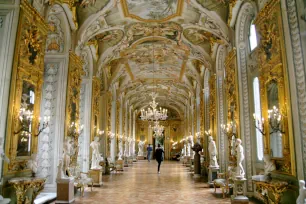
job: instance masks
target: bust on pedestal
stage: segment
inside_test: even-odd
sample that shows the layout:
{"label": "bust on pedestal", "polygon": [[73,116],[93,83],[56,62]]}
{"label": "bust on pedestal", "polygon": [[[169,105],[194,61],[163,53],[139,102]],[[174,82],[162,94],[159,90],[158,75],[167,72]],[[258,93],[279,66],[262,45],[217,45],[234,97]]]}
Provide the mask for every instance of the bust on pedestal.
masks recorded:
{"label": "bust on pedestal", "polygon": [[200,152],[202,151],[202,147],[199,143],[195,143],[195,144],[192,148],[192,149],[195,153],[194,158],[194,177],[200,177],[201,173],[201,164],[199,151]]}
{"label": "bust on pedestal", "polygon": [[210,187],[213,187],[213,180],[217,179],[217,175],[219,170],[219,166],[217,160],[217,154],[218,154],[216,146],[215,141],[214,141],[212,136],[209,136],[208,139],[209,142],[208,149],[210,160],[209,171],[208,178],[208,182],[210,185]]}
{"label": "bust on pedestal", "polygon": [[96,186],[101,186],[102,184],[102,167],[98,164],[103,160],[103,156],[102,158],[101,155],[99,151],[99,147],[100,145],[99,141],[99,137],[95,137],[94,140],[95,141],[92,141],[90,145],[92,149],[92,159],[91,168],[89,172],[93,180],[93,185]]}

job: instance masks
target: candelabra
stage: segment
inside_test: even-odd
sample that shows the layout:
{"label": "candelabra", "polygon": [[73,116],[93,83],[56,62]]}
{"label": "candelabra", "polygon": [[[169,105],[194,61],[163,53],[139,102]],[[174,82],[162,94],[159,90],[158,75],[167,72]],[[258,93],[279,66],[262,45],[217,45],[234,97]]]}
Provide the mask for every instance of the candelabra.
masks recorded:
{"label": "candelabra", "polygon": [[[282,120],[282,115],[276,107],[277,106],[273,106],[273,108],[268,110],[268,120],[270,129],[269,134],[276,133],[276,132],[285,133],[282,128],[282,124],[281,126]],[[266,132],[264,125],[265,121],[264,118],[260,119],[254,112],[253,116],[255,123],[255,128],[260,131],[261,134],[265,136]]]}
{"label": "candelabra", "polygon": [[228,123],[227,125],[221,124],[221,130],[228,136],[232,136],[233,134],[236,138],[236,126],[235,124],[237,123],[233,122]]}
{"label": "candelabra", "polygon": [[[32,133],[32,125],[34,117],[33,115],[33,111],[27,110],[24,109],[26,108],[21,108],[19,112],[19,122],[20,126],[19,130],[15,131],[14,134],[18,134],[20,133],[24,136],[30,136]],[[37,134],[34,134],[34,136],[39,136],[43,130],[47,128],[49,124],[50,118],[50,116],[45,116],[42,125],[41,123],[41,119],[39,116],[39,120]]]}
{"label": "candelabra", "polygon": [[207,136],[211,136],[212,133],[211,130],[207,130],[209,131],[205,131],[205,135]]}
{"label": "candelabra", "polygon": [[115,133],[112,133],[110,130],[108,133],[108,137],[111,141],[112,140],[115,138]]}
{"label": "candelabra", "polygon": [[80,126],[80,127],[74,122],[72,122],[69,127],[67,133],[68,136],[74,138],[76,138],[82,133],[83,129],[83,125]]}
{"label": "candelabra", "polygon": [[97,134],[100,138],[104,133],[104,130],[102,130],[98,129]]}

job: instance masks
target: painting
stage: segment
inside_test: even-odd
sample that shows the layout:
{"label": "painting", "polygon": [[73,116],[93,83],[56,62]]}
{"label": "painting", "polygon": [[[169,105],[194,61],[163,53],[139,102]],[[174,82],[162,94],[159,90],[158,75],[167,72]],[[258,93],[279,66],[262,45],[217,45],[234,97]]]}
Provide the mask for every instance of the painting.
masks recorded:
{"label": "painting", "polygon": [[122,5],[125,16],[130,17],[147,22],[160,22],[168,20],[173,17],[180,16],[182,11],[182,6],[184,2],[183,0],[121,0]]}

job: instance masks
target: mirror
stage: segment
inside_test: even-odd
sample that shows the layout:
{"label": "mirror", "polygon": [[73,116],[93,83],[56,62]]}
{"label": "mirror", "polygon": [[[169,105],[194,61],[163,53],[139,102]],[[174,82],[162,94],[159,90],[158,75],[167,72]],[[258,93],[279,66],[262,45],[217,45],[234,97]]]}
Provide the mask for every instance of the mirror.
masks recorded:
{"label": "mirror", "polygon": [[20,127],[22,127],[22,132],[21,130],[18,134],[17,153],[17,156],[30,156],[31,150],[31,141],[33,134],[33,122],[34,109],[35,97],[35,86],[27,81],[23,81],[22,86],[21,103],[19,116],[20,120]]}
{"label": "mirror", "polygon": [[[271,157],[276,157],[280,158],[283,157],[283,152],[282,133],[278,131],[276,133],[269,125],[270,137],[270,143]],[[271,80],[267,85],[266,87],[267,91],[267,95],[268,109],[271,110],[275,107],[278,109],[279,109],[279,103],[278,82],[275,80]],[[276,121],[272,121],[274,120],[272,116],[269,120],[272,120],[270,123],[274,123]]]}

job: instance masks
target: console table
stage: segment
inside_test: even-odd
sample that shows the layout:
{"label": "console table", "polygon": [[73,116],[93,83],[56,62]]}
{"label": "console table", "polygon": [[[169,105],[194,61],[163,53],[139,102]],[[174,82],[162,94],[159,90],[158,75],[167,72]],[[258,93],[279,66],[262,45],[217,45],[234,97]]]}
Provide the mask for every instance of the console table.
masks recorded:
{"label": "console table", "polygon": [[13,185],[16,191],[17,200],[17,204],[29,203],[29,199],[26,195],[27,190],[31,188],[33,189],[32,203],[34,203],[34,201],[38,194],[43,190],[45,181],[46,180],[45,178],[33,177],[16,177],[18,178],[13,178],[8,181],[8,183]]}
{"label": "console table", "polygon": [[[281,199],[282,194],[287,190],[289,186],[288,183],[289,182],[277,180],[265,181],[258,180],[252,179],[253,183],[256,184],[256,191],[258,191],[261,197],[265,202],[266,203],[272,203],[279,204]],[[270,197],[268,192],[264,195],[262,194],[264,190],[271,191],[274,197],[274,203],[273,201]]]}

